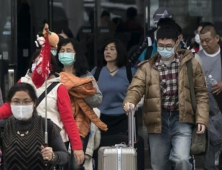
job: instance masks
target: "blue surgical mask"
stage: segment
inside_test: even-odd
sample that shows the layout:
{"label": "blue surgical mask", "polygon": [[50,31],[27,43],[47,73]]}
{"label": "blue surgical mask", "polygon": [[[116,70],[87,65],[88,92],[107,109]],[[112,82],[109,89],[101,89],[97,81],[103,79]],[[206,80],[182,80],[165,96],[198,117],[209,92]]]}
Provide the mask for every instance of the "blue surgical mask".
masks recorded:
{"label": "blue surgical mask", "polygon": [[57,52],[56,50],[51,50],[51,54],[54,56],[56,56]]}
{"label": "blue surgical mask", "polygon": [[64,66],[71,66],[75,61],[75,53],[60,53],[58,54],[59,60]]}
{"label": "blue surgical mask", "polygon": [[159,50],[157,47],[157,52],[159,53],[161,57],[166,58],[170,58],[174,53],[174,48],[170,49],[172,50],[167,50],[165,46],[163,50]]}

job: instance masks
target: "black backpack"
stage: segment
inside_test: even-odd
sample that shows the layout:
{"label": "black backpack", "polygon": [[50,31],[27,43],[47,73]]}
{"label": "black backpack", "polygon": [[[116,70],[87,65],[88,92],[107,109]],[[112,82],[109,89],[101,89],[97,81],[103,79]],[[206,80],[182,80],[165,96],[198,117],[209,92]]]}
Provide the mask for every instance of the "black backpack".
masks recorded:
{"label": "black backpack", "polygon": [[[132,74],[131,67],[129,66],[125,66],[127,75],[127,78],[129,82],[130,84],[132,80]],[[97,67],[95,72],[94,75],[95,80],[98,81],[99,77],[102,67]]]}

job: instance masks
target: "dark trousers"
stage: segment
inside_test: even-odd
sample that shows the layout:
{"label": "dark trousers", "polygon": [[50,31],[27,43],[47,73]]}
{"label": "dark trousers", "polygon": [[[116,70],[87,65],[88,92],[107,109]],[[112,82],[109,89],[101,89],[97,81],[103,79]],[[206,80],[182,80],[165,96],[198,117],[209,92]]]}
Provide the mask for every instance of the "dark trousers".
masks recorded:
{"label": "dark trousers", "polygon": [[[210,141],[209,148],[209,149],[206,155],[203,156],[204,170],[222,170],[218,168],[222,166],[221,165],[222,162],[220,162],[219,167],[215,165],[215,157],[216,153],[220,150],[221,146],[219,145],[215,146],[211,144],[211,143]],[[219,158],[220,160],[220,157]]]}
{"label": "dark trousers", "polygon": [[102,114],[101,113],[100,119],[108,126],[108,130],[106,132],[102,131],[101,132],[101,139],[104,135],[105,136],[120,134],[126,134],[128,131],[128,118],[126,114],[121,115],[117,116],[110,116]]}
{"label": "dark trousers", "polygon": [[[128,118],[125,114],[117,116],[110,116],[102,114],[101,114],[100,118],[108,127],[108,131],[105,132],[101,131],[101,139],[107,136],[110,136],[120,134],[127,134],[128,130]],[[100,147],[94,151],[93,157],[95,161],[95,170],[97,170],[98,164],[98,152],[99,148],[103,145],[100,145]]]}
{"label": "dark trousers", "polygon": [[[70,156],[70,157],[70,158],[69,162],[65,165],[64,170],[85,170],[84,165],[83,167],[84,162],[80,165],[78,166],[76,162],[75,161],[74,155],[72,150]],[[84,153],[85,153],[89,138],[89,133],[83,140],[82,138],[83,149]],[[68,150],[69,144],[69,142],[66,142],[65,144]]]}

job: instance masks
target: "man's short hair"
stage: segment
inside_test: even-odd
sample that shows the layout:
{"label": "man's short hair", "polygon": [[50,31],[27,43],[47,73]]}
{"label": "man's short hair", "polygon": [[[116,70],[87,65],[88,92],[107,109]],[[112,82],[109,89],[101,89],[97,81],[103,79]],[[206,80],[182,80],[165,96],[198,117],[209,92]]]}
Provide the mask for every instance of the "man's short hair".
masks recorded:
{"label": "man's short hair", "polygon": [[215,26],[210,22],[203,22],[199,23],[199,24],[197,28],[200,27],[211,26]]}
{"label": "man's short hair", "polygon": [[207,34],[205,33],[210,32],[212,37],[216,37],[214,36],[218,35],[216,30],[213,24],[205,24],[202,28],[200,32],[200,34]]}
{"label": "man's short hair", "polygon": [[161,26],[159,30],[157,32],[157,41],[160,39],[171,39],[176,42],[178,39],[178,31],[175,25],[176,24],[168,25],[169,24]]}
{"label": "man's short hair", "polygon": [[176,29],[178,32],[178,36],[182,34],[182,29],[180,25],[179,24],[175,22],[174,25]]}
{"label": "man's short hair", "polygon": [[126,15],[128,19],[132,19],[137,16],[137,9],[133,7],[129,7],[126,11]]}
{"label": "man's short hair", "polygon": [[169,24],[173,24],[176,22],[171,18],[162,18],[158,21],[157,26],[158,27],[160,27],[164,25],[168,24],[171,25]]}

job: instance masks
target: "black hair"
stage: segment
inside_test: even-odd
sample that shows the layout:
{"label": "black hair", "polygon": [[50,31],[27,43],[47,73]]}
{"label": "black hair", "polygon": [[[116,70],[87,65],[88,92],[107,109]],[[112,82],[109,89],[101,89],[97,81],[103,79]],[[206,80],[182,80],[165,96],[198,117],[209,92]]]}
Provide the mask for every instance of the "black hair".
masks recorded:
{"label": "black hair", "polygon": [[114,31],[119,32],[124,32],[124,25],[123,21],[120,17],[116,17],[112,19],[113,22],[116,26],[116,30]]}
{"label": "black hair", "polygon": [[202,28],[200,32],[200,34],[204,34],[208,32],[210,32],[212,37],[216,37],[214,36],[218,35],[216,30],[213,24],[208,24],[210,25],[206,24],[203,26],[202,27]]}
{"label": "black hair", "polygon": [[162,39],[172,39],[175,43],[178,39],[178,31],[174,24],[172,25],[164,25],[159,28],[157,32],[157,40]]}
{"label": "black hair", "polygon": [[157,27],[160,27],[164,25],[168,24],[171,25],[169,24],[173,24],[176,22],[171,18],[160,18],[160,19],[157,24]]}
{"label": "black hair", "polygon": [[197,28],[198,30],[198,27],[213,26],[215,26],[210,22],[203,22],[199,23],[199,24]]}
{"label": "black hair", "polygon": [[65,27],[66,28],[62,28],[58,33],[59,34],[63,33],[69,38],[75,38],[71,30],[70,29]]}
{"label": "black hair", "polygon": [[[215,36],[219,35],[215,26],[215,25],[210,22],[205,22],[202,27],[201,32],[200,30],[200,34],[205,34],[207,32],[211,32],[211,36],[215,37]],[[219,39],[218,43],[221,47],[222,46],[222,42],[220,38]]]}
{"label": "black hair", "polygon": [[178,35],[182,34],[182,30],[181,26],[177,23],[176,22],[173,24],[178,32]]}
{"label": "black hair", "polygon": [[126,15],[128,19],[131,19],[137,16],[137,9],[133,7],[129,7],[126,11]]}
{"label": "black hair", "polygon": [[178,36],[182,34],[182,29],[180,25],[174,21],[175,22],[166,22],[161,26],[166,25],[170,25],[174,27],[175,27],[176,31],[177,29]]}
{"label": "black hair", "polygon": [[[71,43],[73,47],[74,48],[76,53],[75,56],[75,61],[73,67],[75,70],[76,77],[77,76],[79,77],[85,74],[87,74],[87,73],[89,69],[88,62],[84,54],[83,53],[82,49],[79,42],[75,39],[68,38],[66,39],[61,40],[60,45],[59,47],[58,45],[57,54],[58,54],[62,47],[63,46],[64,46],[69,43]],[[59,60],[57,55],[56,59],[58,63],[59,69],[60,73],[61,72],[64,66]]]}
{"label": "black hair", "polygon": [[18,83],[11,87],[8,93],[7,100],[7,102],[11,102],[12,99],[16,92],[22,91],[27,92],[31,99],[35,104],[37,103],[37,99],[38,99],[34,88],[33,86],[27,83],[26,83],[20,82],[22,83]]}
{"label": "black hair", "polygon": [[101,18],[105,16],[110,17],[110,12],[106,10],[103,10],[100,17]]}
{"label": "black hair", "polygon": [[[41,51],[40,49],[37,49],[33,54],[30,61],[28,68],[30,73],[33,72],[31,70],[33,62],[34,62],[36,58],[40,55]],[[57,73],[58,71],[57,63],[54,56],[50,53],[51,55],[51,63],[52,69],[50,73],[51,74],[56,75],[56,71]]]}
{"label": "black hair", "polygon": [[122,42],[116,39],[108,39],[104,44],[103,48],[102,48],[100,57],[99,66],[101,67],[106,65],[107,63],[104,57],[104,52],[107,45],[111,43],[114,43],[116,48],[117,53],[116,64],[119,68],[123,66],[126,66],[128,63],[128,58],[127,51],[125,47],[122,43]]}
{"label": "black hair", "polygon": [[64,36],[58,35],[59,39],[58,46],[58,48],[61,47],[61,42],[66,38],[62,37]]}

